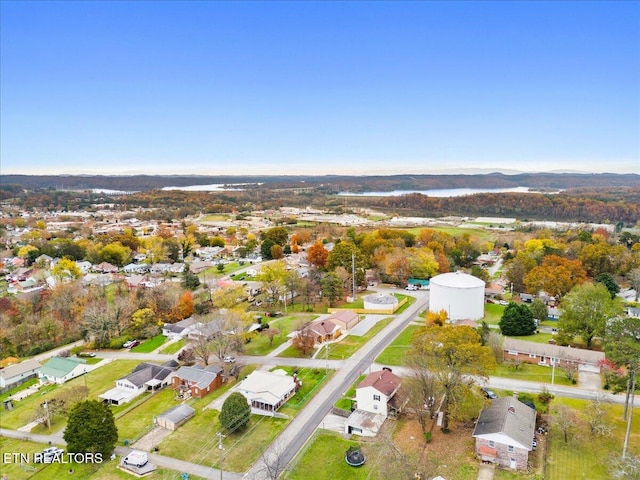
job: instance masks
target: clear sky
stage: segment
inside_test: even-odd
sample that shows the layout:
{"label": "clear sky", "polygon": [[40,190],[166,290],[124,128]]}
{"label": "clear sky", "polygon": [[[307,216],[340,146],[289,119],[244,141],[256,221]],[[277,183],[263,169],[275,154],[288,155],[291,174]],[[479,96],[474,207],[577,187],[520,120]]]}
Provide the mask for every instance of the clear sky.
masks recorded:
{"label": "clear sky", "polygon": [[427,2],[374,2],[62,1],[2,1],[1,5],[0,173],[297,174],[340,173],[435,173],[465,168],[514,169],[525,171],[579,170],[640,173],[640,1]]}

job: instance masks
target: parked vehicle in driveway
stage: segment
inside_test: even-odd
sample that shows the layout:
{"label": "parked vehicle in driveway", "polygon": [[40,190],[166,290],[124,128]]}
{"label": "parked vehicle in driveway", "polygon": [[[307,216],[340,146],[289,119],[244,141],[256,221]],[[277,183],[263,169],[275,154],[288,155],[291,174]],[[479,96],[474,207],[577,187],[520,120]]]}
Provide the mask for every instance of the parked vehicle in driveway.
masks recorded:
{"label": "parked vehicle in driveway", "polygon": [[485,397],[489,399],[494,399],[498,398],[498,397],[493,390],[492,390],[488,388],[484,387],[481,389]]}
{"label": "parked vehicle in driveway", "polygon": [[148,463],[148,456],[146,452],[134,450],[127,455],[123,461],[125,465],[130,465],[136,467],[142,467]]}
{"label": "parked vehicle in driveway", "polygon": [[227,356],[223,358],[224,363],[234,363],[236,362],[236,358],[232,356]]}

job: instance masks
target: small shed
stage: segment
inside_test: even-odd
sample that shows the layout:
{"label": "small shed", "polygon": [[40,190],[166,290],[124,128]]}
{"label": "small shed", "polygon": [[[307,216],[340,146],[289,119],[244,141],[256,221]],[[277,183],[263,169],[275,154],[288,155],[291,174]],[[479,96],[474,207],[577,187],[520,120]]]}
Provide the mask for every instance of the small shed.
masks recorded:
{"label": "small shed", "polygon": [[172,431],[176,429],[195,415],[195,410],[191,407],[185,404],[180,404],[164,412],[157,417],[156,420],[157,425]]}

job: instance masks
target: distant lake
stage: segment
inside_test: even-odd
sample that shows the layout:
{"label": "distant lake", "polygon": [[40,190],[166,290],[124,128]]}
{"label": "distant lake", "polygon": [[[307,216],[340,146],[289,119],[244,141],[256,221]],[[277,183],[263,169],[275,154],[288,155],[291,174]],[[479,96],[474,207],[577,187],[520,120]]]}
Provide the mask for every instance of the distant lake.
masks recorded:
{"label": "distant lake", "polygon": [[[364,196],[379,197],[400,196],[408,194],[417,193],[423,194],[432,197],[454,197],[484,193],[542,193],[537,191],[531,190],[527,187],[513,187],[509,188],[490,189],[472,188],[437,189],[427,190],[397,190],[389,191],[367,192],[354,193],[348,192],[340,192],[339,195],[348,196]],[[559,193],[557,191],[543,193]]]}
{"label": "distant lake", "polygon": [[162,190],[168,190],[195,191],[239,191],[246,190],[243,188],[238,188],[250,185],[256,185],[252,184],[242,183],[244,184],[218,184],[200,185],[196,185],[180,187],[173,186],[167,187],[163,187]]}

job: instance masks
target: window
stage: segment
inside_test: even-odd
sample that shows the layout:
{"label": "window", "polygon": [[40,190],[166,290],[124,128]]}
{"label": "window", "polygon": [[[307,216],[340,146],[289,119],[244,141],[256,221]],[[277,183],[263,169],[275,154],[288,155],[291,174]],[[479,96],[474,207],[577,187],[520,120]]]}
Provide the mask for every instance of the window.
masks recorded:
{"label": "window", "polygon": [[489,447],[491,448],[495,448],[495,442],[490,440],[489,443]]}
{"label": "window", "polygon": [[514,446],[510,445],[508,445],[508,452],[512,453],[513,451],[514,453]]}
{"label": "window", "polygon": [[536,354],[529,354],[529,358],[535,359],[537,356]]}
{"label": "window", "polygon": [[513,350],[509,350],[508,353],[510,355],[518,355],[518,351]]}
{"label": "window", "polygon": [[373,397],[374,401],[380,401],[380,395],[374,394]]}

